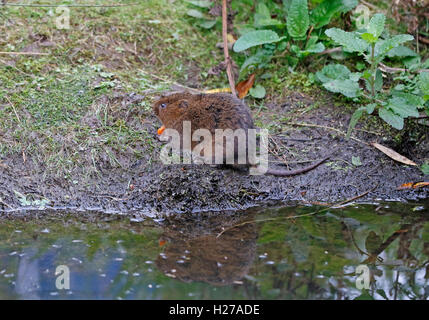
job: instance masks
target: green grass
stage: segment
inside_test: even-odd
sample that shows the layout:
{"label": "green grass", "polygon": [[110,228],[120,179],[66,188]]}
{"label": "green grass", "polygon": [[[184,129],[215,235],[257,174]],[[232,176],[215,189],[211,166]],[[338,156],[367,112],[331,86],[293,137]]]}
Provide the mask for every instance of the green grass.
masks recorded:
{"label": "green grass", "polygon": [[[148,132],[149,124],[154,121],[151,108],[152,98],[168,88],[174,81],[186,86],[191,77],[195,77],[195,81],[213,87],[226,85],[226,79],[201,77],[200,72],[222,61],[222,51],[215,48],[219,34],[214,32],[201,33],[186,16],[187,7],[181,0],[173,4],[165,0],[142,1],[138,6],[109,9],[71,8],[70,30],[58,30],[55,25],[56,12],[48,8],[20,8],[10,7],[0,8],[0,51],[25,51],[50,53],[46,56],[22,56],[0,55],[0,159],[14,154],[24,156],[45,165],[47,170],[60,176],[69,177],[78,169],[86,175],[98,174],[97,163],[104,162],[113,167],[121,167],[125,162],[121,159],[131,155],[138,159],[153,150],[154,136]],[[143,94],[145,98],[137,103],[123,103],[130,93]]]}

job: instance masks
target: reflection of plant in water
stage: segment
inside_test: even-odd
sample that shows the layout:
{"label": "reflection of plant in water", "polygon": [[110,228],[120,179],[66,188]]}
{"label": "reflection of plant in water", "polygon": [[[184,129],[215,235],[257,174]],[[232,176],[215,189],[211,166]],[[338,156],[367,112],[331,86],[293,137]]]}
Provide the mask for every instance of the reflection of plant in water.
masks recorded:
{"label": "reflection of plant in water", "polygon": [[[260,261],[252,271],[257,273],[254,277],[258,287],[257,296],[261,295],[277,299],[300,298],[320,299],[324,298],[347,299],[359,298],[370,299],[428,299],[429,293],[423,290],[429,283],[429,223],[422,215],[410,216],[391,214],[389,210],[382,209],[376,214],[372,210],[364,211],[360,208],[347,208],[340,210],[331,210],[325,215],[319,215],[312,218],[295,219],[294,224],[280,224],[279,220],[265,223],[261,230],[259,241],[260,249],[271,253],[269,258],[277,263],[270,265],[264,265],[264,260]],[[371,270],[373,279],[370,290],[362,292],[356,289],[356,267],[361,264],[366,264]],[[285,214],[277,213],[278,217],[286,218]]]}

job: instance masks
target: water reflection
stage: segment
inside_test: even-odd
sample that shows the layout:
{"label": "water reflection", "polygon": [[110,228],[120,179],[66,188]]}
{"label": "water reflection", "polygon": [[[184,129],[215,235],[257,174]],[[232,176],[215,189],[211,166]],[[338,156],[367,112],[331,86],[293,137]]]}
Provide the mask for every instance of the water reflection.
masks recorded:
{"label": "water reflection", "polygon": [[[296,299],[429,299],[429,217],[425,206],[397,204],[379,205],[366,205],[326,210],[313,215],[321,208],[305,207],[256,210],[240,214],[207,214],[167,219],[161,222],[150,221],[131,223],[125,218],[114,216],[107,221],[82,222],[67,214],[43,221],[3,220],[0,224],[0,298],[37,299]],[[62,264],[70,269],[70,290],[57,289],[55,270]],[[364,282],[365,273],[355,272],[360,265],[368,270],[368,281]],[[368,289],[359,288],[359,284],[368,285]]]}
{"label": "water reflection", "polygon": [[[179,221],[171,221],[164,229],[161,241],[166,241],[165,250],[157,257],[156,264],[158,269],[168,276],[186,282],[199,281],[218,286],[230,285],[234,283],[241,284],[241,280],[248,274],[256,254],[258,232],[256,224],[251,222],[254,215],[250,214],[246,218],[239,220],[234,217],[222,217],[218,215],[210,217],[200,217],[196,218],[205,225],[193,222],[183,223]],[[220,233],[227,229],[227,232]]]}

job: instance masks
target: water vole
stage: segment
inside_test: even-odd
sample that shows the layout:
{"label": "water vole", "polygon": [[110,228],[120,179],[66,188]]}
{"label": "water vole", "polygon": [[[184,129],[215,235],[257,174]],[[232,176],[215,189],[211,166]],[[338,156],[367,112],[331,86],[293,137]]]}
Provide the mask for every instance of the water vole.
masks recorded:
{"label": "water vole", "polygon": [[[205,94],[194,94],[187,92],[175,93],[162,97],[153,104],[153,110],[162,123],[162,127],[158,132],[160,135],[165,128],[177,130],[182,136],[184,128],[184,121],[189,121],[191,125],[191,134],[200,129],[205,129],[209,130],[211,134],[215,134],[215,129],[244,129],[247,139],[247,129],[255,129],[249,109],[245,103],[229,94],[225,93]],[[290,176],[300,174],[313,169],[329,158],[325,158],[307,167],[293,171],[268,169],[267,174],[282,176]],[[192,140],[191,144],[192,150],[200,142]],[[235,141],[235,161],[237,156],[237,141]],[[252,166],[247,160],[247,167]],[[213,151],[215,142],[213,138]],[[222,143],[226,155],[222,137]]]}

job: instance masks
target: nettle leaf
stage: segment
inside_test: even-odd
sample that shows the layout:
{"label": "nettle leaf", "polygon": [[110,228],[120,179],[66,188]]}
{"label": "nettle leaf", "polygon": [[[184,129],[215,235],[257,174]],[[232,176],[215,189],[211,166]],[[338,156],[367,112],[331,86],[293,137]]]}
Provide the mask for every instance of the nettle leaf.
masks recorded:
{"label": "nettle leaf", "polygon": [[380,69],[378,69],[376,70],[375,85],[375,89],[378,93],[382,88],[383,84],[383,80],[382,73]]}
{"label": "nettle leaf", "polygon": [[375,45],[375,52],[374,50],[375,57],[382,57],[387,54],[390,50],[398,46],[403,43],[408,41],[412,41],[414,38],[412,35],[404,34],[400,35],[397,35],[393,37],[386,40],[382,40],[378,41]]}
{"label": "nettle leaf", "polygon": [[405,100],[407,104],[413,105],[417,107],[418,108],[422,108],[425,102],[423,98],[417,95],[409,93],[398,91],[393,91],[392,94],[393,97],[396,97],[401,98]]}
{"label": "nettle leaf", "polygon": [[385,108],[380,108],[379,111],[379,116],[386,122],[393,127],[399,130],[403,129],[404,121],[402,117],[397,115],[391,111]]}
{"label": "nettle leaf", "polygon": [[263,44],[277,42],[285,38],[283,37],[279,37],[277,33],[271,30],[259,30],[255,31],[252,31],[241,36],[235,43],[232,49],[236,52],[240,52],[245,50],[251,47]]}
{"label": "nettle leaf", "polygon": [[196,6],[203,8],[210,8],[212,4],[212,1],[208,0],[185,0],[185,2],[189,3]]}
{"label": "nettle leaf", "polygon": [[332,39],[337,43],[343,46],[346,51],[353,52],[364,52],[368,48],[368,44],[365,40],[358,38],[356,34],[351,32],[346,32],[340,29],[336,28],[331,28],[327,30],[326,29],[325,34]]}
{"label": "nettle leaf", "polygon": [[[383,80],[382,73],[379,68],[378,70],[377,68],[376,73],[374,87],[375,91],[378,92],[382,89],[383,84]],[[370,93],[372,90],[372,88],[370,82],[371,75],[365,74],[365,82],[366,88]]]}
{"label": "nettle leaf", "polygon": [[418,77],[418,86],[422,94],[425,101],[429,100],[429,72],[421,72]]}
{"label": "nettle leaf", "polygon": [[340,64],[331,64],[326,66],[320,71],[316,72],[316,78],[323,83],[338,79],[342,79],[344,80],[349,79],[349,78],[351,74],[350,70],[345,66]]}
{"label": "nettle leaf", "polygon": [[402,98],[398,97],[394,97],[389,99],[388,104],[386,108],[390,109],[391,110],[396,114],[402,117],[403,118],[410,117],[408,116],[418,117],[419,113],[416,106],[414,105],[408,104],[406,100]]}
{"label": "nettle leaf", "polygon": [[361,36],[362,39],[369,43],[373,43],[377,42],[378,38],[376,37],[371,33],[367,32],[368,33],[363,33]]}
{"label": "nettle leaf", "polygon": [[309,20],[308,7],[307,0],[292,0],[291,4],[288,11],[287,22],[287,30],[290,36],[294,38],[300,38],[305,36],[307,31],[309,27]]}
{"label": "nettle leaf", "polygon": [[332,92],[339,93],[340,93],[346,96],[346,97],[353,98],[358,96],[361,90],[358,83],[349,79],[345,79],[347,80],[333,80],[329,82],[325,82],[323,85],[326,89]]}
{"label": "nettle leaf", "polygon": [[418,55],[418,54],[411,49],[407,47],[403,46],[397,46],[389,51],[386,55],[390,58],[397,57],[414,57]]}
{"label": "nettle leaf", "polygon": [[365,107],[366,111],[368,114],[372,114],[375,109],[377,105],[376,103],[370,103],[372,104],[367,104]]}
{"label": "nettle leaf", "polygon": [[384,29],[385,21],[386,18],[384,14],[380,14],[379,12],[379,14],[375,14],[371,19],[369,23],[367,28],[368,32],[374,36],[376,40],[379,38]]}

